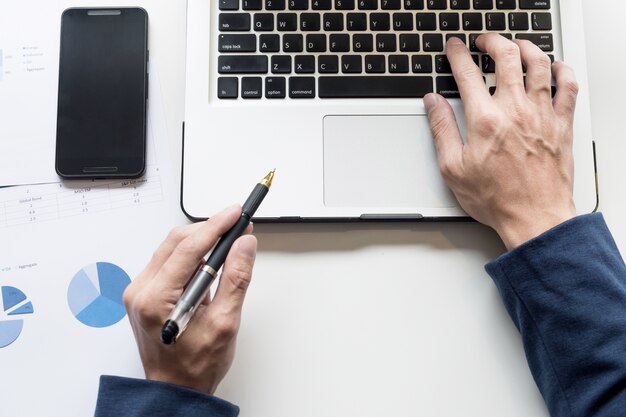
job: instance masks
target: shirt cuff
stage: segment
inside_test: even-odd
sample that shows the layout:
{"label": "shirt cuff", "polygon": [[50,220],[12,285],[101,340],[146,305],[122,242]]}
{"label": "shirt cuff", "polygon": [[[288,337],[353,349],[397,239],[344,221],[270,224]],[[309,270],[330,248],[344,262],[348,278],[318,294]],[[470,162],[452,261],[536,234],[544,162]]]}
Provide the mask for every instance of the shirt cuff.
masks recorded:
{"label": "shirt cuff", "polygon": [[239,413],[238,407],[222,399],[195,390],[180,386],[161,382],[104,375],[100,379],[100,384],[96,408],[95,417],[123,416],[127,417],[142,416],[194,417],[198,416],[209,417],[237,417]]}

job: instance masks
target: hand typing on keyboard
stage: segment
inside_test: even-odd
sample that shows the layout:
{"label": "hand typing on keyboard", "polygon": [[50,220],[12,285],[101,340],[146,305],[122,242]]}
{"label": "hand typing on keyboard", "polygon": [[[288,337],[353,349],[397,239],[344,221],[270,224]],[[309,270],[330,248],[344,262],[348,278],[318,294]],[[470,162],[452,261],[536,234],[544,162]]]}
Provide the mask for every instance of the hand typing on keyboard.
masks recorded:
{"label": "hand typing on keyboard", "polygon": [[[575,216],[573,197],[573,123],[578,87],[573,70],[561,62],[552,64],[550,58],[538,47],[526,40],[511,41],[497,34],[487,34],[476,39],[476,47],[490,55],[496,64],[497,88],[493,97],[485,86],[483,75],[463,42],[455,38],[448,39],[446,53],[463,101],[467,123],[467,136],[464,143],[451,107],[444,97],[433,93],[424,98],[437,148],[439,165],[443,176],[466,212],[478,221],[495,229],[509,250],[514,248],[547,230]],[[552,98],[552,77],[556,80],[557,94]],[[526,83],[524,79],[523,65],[526,69]]]}

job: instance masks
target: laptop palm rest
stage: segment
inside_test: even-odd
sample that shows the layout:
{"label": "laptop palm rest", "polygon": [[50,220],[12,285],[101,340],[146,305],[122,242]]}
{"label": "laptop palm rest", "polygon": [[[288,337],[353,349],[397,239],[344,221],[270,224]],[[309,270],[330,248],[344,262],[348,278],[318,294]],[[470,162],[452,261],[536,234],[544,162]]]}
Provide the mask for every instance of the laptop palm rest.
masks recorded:
{"label": "laptop palm rest", "polygon": [[324,117],[324,130],[323,145],[324,159],[324,204],[329,207],[406,208],[408,213],[418,208],[443,208],[456,207],[458,204],[439,173],[434,145],[428,120],[425,115],[371,115],[357,116],[332,115]]}

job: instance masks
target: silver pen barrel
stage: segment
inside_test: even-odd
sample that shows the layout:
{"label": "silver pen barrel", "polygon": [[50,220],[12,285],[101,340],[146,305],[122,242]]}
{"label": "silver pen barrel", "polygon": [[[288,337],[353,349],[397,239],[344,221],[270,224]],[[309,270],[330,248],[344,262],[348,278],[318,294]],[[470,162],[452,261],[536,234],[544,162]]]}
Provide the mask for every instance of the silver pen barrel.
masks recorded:
{"label": "silver pen barrel", "polygon": [[168,344],[174,343],[179,335],[183,333],[194,314],[197,307],[209,291],[211,283],[217,277],[217,272],[205,263],[196,273],[190,282],[166,321],[161,333],[161,339],[163,343]]}

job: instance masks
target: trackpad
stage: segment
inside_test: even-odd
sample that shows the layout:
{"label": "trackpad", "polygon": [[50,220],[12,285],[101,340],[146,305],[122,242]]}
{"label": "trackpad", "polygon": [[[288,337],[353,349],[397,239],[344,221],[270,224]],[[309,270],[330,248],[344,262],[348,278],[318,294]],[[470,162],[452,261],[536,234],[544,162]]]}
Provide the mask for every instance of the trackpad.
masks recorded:
{"label": "trackpad", "polygon": [[432,136],[427,116],[423,115],[385,115],[377,116],[368,115],[364,116],[325,116],[324,121],[324,191],[325,205],[335,207],[444,208],[459,206],[454,197],[445,184],[439,172]]}

